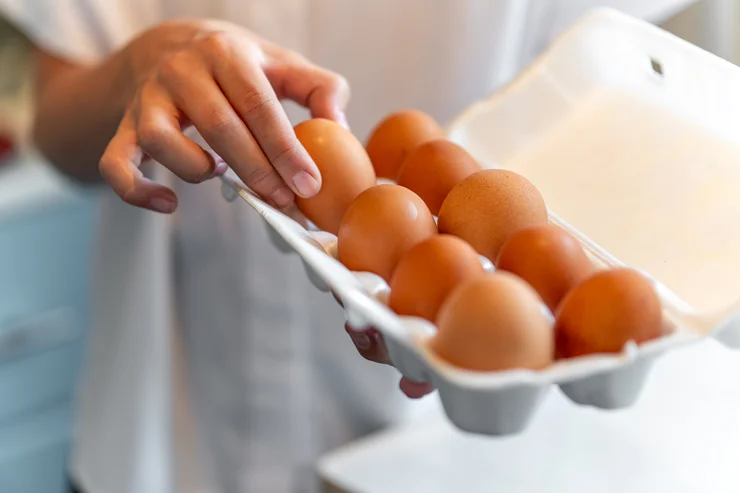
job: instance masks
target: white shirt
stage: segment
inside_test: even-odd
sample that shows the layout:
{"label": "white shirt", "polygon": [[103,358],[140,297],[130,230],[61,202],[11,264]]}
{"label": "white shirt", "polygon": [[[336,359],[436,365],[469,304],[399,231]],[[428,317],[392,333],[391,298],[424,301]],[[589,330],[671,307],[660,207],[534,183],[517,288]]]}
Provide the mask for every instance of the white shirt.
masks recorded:
{"label": "white shirt", "polygon": [[[88,493],[252,492],[279,493],[316,491],[314,463],[319,453],[393,421],[419,405],[403,398],[397,388],[398,374],[392,369],[366,363],[358,356],[342,328],[343,316],[331,297],[317,293],[309,284],[297,258],[280,256],[269,243],[261,220],[243,204],[222,201],[217,181],[195,186],[181,183],[159,167],[158,178],[173,183],[180,198],[180,208],[174,218],[135,209],[110,194],[103,200],[96,274],[94,332],[81,397],[72,471]],[[587,8],[601,3],[618,7],[634,15],[656,20],[690,0],[627,0],[604,2],[589,0],[146,0],[0,0],[0,9],[22,26],[41,47],[73,60],[94,61],[102,59],[141,30],[169,18],[202,16],[223,18],[242,25],[348,77],[354,95],[347,115],[355,134],[364,139],[374,123],[393,110],[412,106],[426,111],[444,123],[469,104],[504,84],[558,33]],[[287,105],[294,122],[306,113]]]}

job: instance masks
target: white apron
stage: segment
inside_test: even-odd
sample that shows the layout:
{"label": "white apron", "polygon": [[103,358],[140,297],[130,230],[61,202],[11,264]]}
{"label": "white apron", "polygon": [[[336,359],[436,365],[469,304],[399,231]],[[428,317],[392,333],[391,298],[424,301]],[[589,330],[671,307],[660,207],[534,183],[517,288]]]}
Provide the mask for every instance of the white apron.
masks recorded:
{"label": "white apron", "polygon": [[[281,256],[269,244],[262,221],[244,204],[223,202],[217,181],[187,186],[156,165],[151,172],[176,188],[181,206],[173,218],[129,207],[111,194],[104,198],[96,269],[94,329],[80,401],[72,474],[88,493],[299,493],[316,491],[314,461],[321,452],[401,418],[421,404],[404,399],[397,388],[398,376],[394,369],[367,363],[358,356],[342,328],[343,316],[333,299],[312,289],[297,258]],[[353,90],[348,119],[356,134],[364,139],[373,124],[390,111],[406,107],[420,107],[444,123],[470,103],[491,92],[514,75],[557,33],[590,6],[609,3],[641,17],[663,15],[689,0],[628,0],[605,2],[586,0],[184,0],[0,0],[0,7],[46,49],[76,60],[98,60],[126,42],[134,33],[170,17],[216,16],[244,25],[346,76]],[[288,104],[294,122],[306,115]]]}

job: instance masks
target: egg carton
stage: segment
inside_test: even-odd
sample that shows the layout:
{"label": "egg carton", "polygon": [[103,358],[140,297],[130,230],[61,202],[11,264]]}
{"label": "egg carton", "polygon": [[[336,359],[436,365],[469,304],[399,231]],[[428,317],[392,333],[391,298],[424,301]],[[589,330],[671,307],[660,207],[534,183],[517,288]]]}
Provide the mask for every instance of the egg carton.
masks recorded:
{"label": "egg carton", "polygon": [[[666,352],[712,337],[733,348],[740,347],[740,206],[735,195],[740,186],[739,168],[740,72],[738,68],[650,24],[603,7],[588,13],[557,39],[538,59],[502,90],[464,110],[448,127],[448,137],[468,150],[485,167],[500,167],[524,174],[540,189],[548,205],[550,221],[576,236],[597,268],[628,266],[641,270],[653,283],[661,299],[665,323],[672,328],[669,335],[643,344],[627,343],[620,354],[600,354],[556,362],[547,369],[474,372],[452,367],[429,352],[426,342],[437,330],[431,323],[412,317],[399,317],[386,306],[389,286],[374,274],[348,271],[337,259],[335,235],[320,231],[299,215],[290,218],[259,199],[231,173],[224,176],[222,190],[228,201],[240,197],[262,216],[275,246],[282,251],[298,253],[314,286],[341,299],[350,325],[357,329],[375,326],[384,336],[393,365],[408,379],[435,384],[449,420],[463,431],[491,435],[510,435],[524,431],[547,392],[555,385],[575,403],[602,409],[618,409],[634,405],[656,360]],[[483,259],[485,269],[495,269]]]}

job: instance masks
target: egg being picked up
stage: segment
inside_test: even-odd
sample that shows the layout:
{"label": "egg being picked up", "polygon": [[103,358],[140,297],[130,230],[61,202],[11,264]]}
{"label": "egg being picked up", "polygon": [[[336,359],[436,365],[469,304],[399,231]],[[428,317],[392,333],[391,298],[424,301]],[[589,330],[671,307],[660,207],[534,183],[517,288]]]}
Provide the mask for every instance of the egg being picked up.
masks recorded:
{"label": "egg being picked up", "polygon": [[390,283],[393,272],[402,256],[417,244],[437,234],[437,228],[433,216],[423,201],[412,191],[394,184],[384,184],[375,186],[361,193],[352,203],[347,210],[339,228],[337,245],[339,261],[352,271],[370,272],[378,275]]}
{"label": "egg being picked up", "polygon": [[393,274],[390,285],[391,289],[389,301],[390,308],[400,315],[421,317],[433,322],[436,318],[439,308],[453,289],[464,281],[484,273],[480,258],[475,250],[465,242],[457,237],[446,235],[436,235],[414,246],[402,257]]}
{"label": "egg being picked up", "polygon": [[337,234],[342,217],[352,201],[363,191],[375,185],[376,177],[372,164],[361,142],[348,130],[337,123],[326,119],[316,118],[304,121],[295,126],[295,134],[320,171],[322,182],[320,191],[314,196],[309,198],[296,197],[296,204],[302,213],[322,230]]}

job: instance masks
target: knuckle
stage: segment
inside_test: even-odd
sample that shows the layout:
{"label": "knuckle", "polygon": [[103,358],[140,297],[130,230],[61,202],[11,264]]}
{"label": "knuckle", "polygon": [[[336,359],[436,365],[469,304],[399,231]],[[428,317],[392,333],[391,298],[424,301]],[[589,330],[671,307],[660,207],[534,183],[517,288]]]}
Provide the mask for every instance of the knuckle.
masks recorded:
{"label": "knuckle", "polygon": [[149,154],[158,154],[161,152],[168,137],[168,131],[166,127],[151,119],[149,119],[140,123],[137,129],[137,141],[142,149]]}
{"label": "knuckle", "polygon": [[218,136],[219,134],[230,133],[239,127],[239,122],[233,114],[220,108],[214,108],[208,112],[204,119],[204,129],[198,129],[212,136]]}
{"label": "knuckle", "polygon": [[244,113],[244,117],[251,120],[258,120],[265,117],[271,107],[271,99],[269,95],[253,87],[251,87],[246,89],[241,98],[242,106]]}
{"label": "knuckle", "polygon": [[270,167],[257,166],[251,168],[247,173],[246,179],[247,185],[260,192],[268,192],[279,185],[280,181],[274,169]]}
{"label": "knuckle", "polygon": [[297,144],[286,137],[287,138],[280,138],[278,142],[271,160],[277,166],[287,166],[297,161],[301,158],[302,154]]}
{"label": "knuckle", "polygon": [[185,48],[168,55],[162,62],[159,67],[157,75],[159,80],[168,81],[179,80],[189,76],[193,70],[193,65],[191,57],[189,53]]}
{"label": "knuckle", "polygon": [[106,152],[101,158],[98,166],[99,172],[104,181],[111,187],[118,196],[125,200],[126,192],[126,186],[121,183],[120,180],[116,179],[116,170],[119,166],[120,162],[118,158]]}
{"label": "knuckle", "polygon": [[131,205],[138,207],[142,207],[145,202],[141,197],[136,196],[135,192],[130,190],[124,191],[126,192],[119,191],[118,194],[121,199],[125,202]]}
{"label": "knuckle", "polygon": [[220,31],[215,31],[205,35],[201,38],[201,42],[206,51],[217,54],[222,54],[231,50],[232,44],[231,37],[226,32]]}

